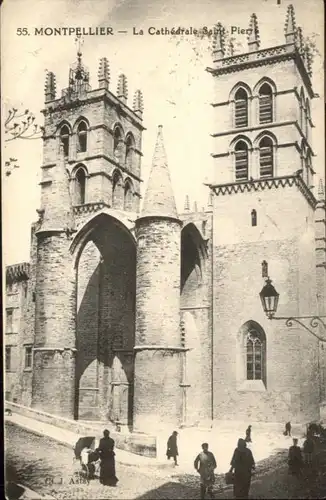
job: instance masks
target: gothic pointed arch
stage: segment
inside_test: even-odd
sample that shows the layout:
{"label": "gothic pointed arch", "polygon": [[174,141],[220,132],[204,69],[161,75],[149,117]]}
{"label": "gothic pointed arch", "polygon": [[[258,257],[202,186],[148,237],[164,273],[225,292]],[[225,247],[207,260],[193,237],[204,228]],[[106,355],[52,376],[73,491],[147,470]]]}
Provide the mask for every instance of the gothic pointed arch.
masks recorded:
{"label": "gothic pointed arch", "polygon": [[83,205],[86,201],[86,188],[88,173],[86,166],[82,164],[78,164],[72,171],[72,178],[74,181],[74,205]]}
{"label": "gothic pointed arch", "polygon": [[249,114],[248,107],[248,94],[247,90],[243,87],[239,87],[234,95],[234,124],[235,128],[242,128],[248,126],[248,118]]}
{"label": "gothic pointed arch", "polygon": [[241,181],[248,180],[249,172],[249,152],[252,148],[251,142],[247,137],[241,136],[234,139],[231,144],[233,155],[234,153],[234,163],[235,181]]}
{"label": "gothic pointed arch", "polygon": [[183,304],[191,304],[196,303],[198,290],[201,284],[205,267],[205,262],[207,255],[206,245],[205,241],[194,223],[188,223],[183,228],[181,232],[181,269],[180,282],[181,300]]}
{"label": "gothic pointed arch", "polygon": [[134,190],[132,181],[129,177],[125,179],[124,186],[124,210],[128,211],[132,211],[133,209],[133,200]]}
{"label": "gothic pointed arch", "polygon": [[266,123],[270,123],[274,121],[274,101],[276,90],[276,86],[272,80],[265,78],[257,86],[257,92],[259,100],[259,123],[262,124]]}
{"label": "gothic pointed arch", "polygon": [[113,127],[112,129],[113,133],[113,155],[116,160],[116,161],[121,162],[123,161],[123,157],[124,147],[125,137],[124,130],[120,122],[116,122]]}
{"label": "gothic pointed arch", "polygon": [[125,165],[128,170],[132,171],[134,164],[134,162],[135,140],[133,134],[129,131],[126,136],[125,145],[126,143],[125,156]]}
{"label": "gothic pointed arch", "polygon": [[115,169],[112,174],[112,207],[114,208],[123,209],[124,199],[124,194],[123,177],[119,169]]}
{"label": "gothic pointed arch", "polygon": [[59,138],[59,144],[62,144],[65,157],[69,157],[70,147],[70,140],[72,133],[72,128],[69,122],[65,120],[58,125],[57,132],[57,134]]}
{"label": "gothic pointed arch", "polygon": [[255,383],[263,383],[266,388],[267,384],[267,341],[265,331],[257,321],[249,320],[241,326],[238,336],[238,340],[240,348],[241,356],[240,362],[242,366],[241,367],[242,378],[244,382]]}
{"label": "gothic pointed arch", "polygon": [[89,126],[89,122],[84,116],[80,116],[76,121],[73,129],[77,139],[76,145],[76,149],[77,153],[86,152],[87,150],[88,144]]}

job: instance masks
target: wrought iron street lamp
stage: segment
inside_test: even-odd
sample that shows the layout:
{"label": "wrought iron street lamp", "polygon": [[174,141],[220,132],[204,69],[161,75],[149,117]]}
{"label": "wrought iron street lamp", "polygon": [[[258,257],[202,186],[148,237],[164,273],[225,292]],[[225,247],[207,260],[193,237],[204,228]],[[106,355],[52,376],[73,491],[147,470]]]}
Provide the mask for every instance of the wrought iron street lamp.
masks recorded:
{"label": "wrought iron street lamp", "polygon": [[[279,298],[279,294],[276,290],[268,276],[266,282],[259,295],[261,300],[263,309],[269,319],[278,320],[285,320],[286,327],[291,327],[293,324],[293,322],[298,324],[321,341],[326,342],[326,336],[321,336],[312,329],[316,329],[321,326],[322,326],[326,334],[326,324],[325,322],[326,316],[301,316],[281,317],[275,316],[277,309]],[[309,327],[302,321],[307,320],[309,321]]]}

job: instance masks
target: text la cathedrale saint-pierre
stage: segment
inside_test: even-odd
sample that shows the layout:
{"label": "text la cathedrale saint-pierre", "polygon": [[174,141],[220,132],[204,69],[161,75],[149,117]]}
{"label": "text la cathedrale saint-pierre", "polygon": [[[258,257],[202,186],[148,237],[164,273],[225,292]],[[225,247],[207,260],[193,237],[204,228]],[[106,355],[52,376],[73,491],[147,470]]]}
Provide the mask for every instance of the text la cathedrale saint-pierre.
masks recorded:
{"label": "text la cathedrale saint-pierre", "polygon": [[[128,30],[116,30],[112,27],[54,27],[48,26],[46,27],[35,27],[33,30],[35,36],[108,36],[118,34],[129,34],[141,36],[146,34],[151,35],[192,35],[196,36],[201,35],[210,36],[214,34],[216,28],[209,28],[205,26],[198,29],[193,27],[184,28],[182,27],[163,27],[159,28],[151,26],[145,29],[136,27]],[[250,29],[244,29],[238,26],[231,26],[230,29],[231,34],[245,34],[250,35],[252,30]],[[27,28],[17,28],[17,35],[30,35],[30,30]]]}

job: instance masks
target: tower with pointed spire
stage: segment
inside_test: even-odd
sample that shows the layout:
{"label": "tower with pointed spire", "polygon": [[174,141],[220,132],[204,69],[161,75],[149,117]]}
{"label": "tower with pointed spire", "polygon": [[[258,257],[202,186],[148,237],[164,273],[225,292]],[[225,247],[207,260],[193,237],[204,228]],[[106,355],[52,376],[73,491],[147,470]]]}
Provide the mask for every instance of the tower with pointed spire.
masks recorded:
{"label": "tower with pointed spire", "polygon": [[136,317],[134,404],[134,429],[143,431],[161,424],[177,425],[180,421],[180,353],[183,349],[181,345],[180,324],[180,235],[182,223],[178,217],[163,140],[162,126],[159,126],[152,164],[141,213],[136,223],[137,249],[137,259],[136,278],[137,282]]}

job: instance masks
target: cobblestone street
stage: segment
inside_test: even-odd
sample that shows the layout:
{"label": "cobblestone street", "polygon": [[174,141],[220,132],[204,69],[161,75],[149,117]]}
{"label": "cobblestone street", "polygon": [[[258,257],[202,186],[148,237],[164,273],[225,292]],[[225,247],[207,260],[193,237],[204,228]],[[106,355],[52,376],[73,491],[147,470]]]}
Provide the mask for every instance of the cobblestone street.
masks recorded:
{"label": "cobblestone street", "polygon": [[[39,493],[50,495],[56,499],[86,499],[90,500],[113,499],[199,499],[199,477],[191,474],[178,474],[174,468],[161,470],[157,469],[146,470],[135,466],[129,466],[119,463],[119,450],[117,450],[117,474],[119,478],[119,482],[116,488],[101,486],[96,478],[88,484],[78,484],[73,472],[77,469],[73,464],[73,455],[72,450],[47,438],[37,436],[8,422],[6,426],[6,456],[7,478],[24,485]],[[286,452],[283,451],[259,463],[257,469],[257,473],[253,480],[251,491],[251,498],[287,498],[291,499],[304,498],[322,498],[326,491],[326,476],[322,474],[318,477],[309,481],[305,480],[299,483],[288,476],[286,464]],[[225,488],[222,475],[218,475],[215,490],[215,498],[233,498],[232,488]]]}

